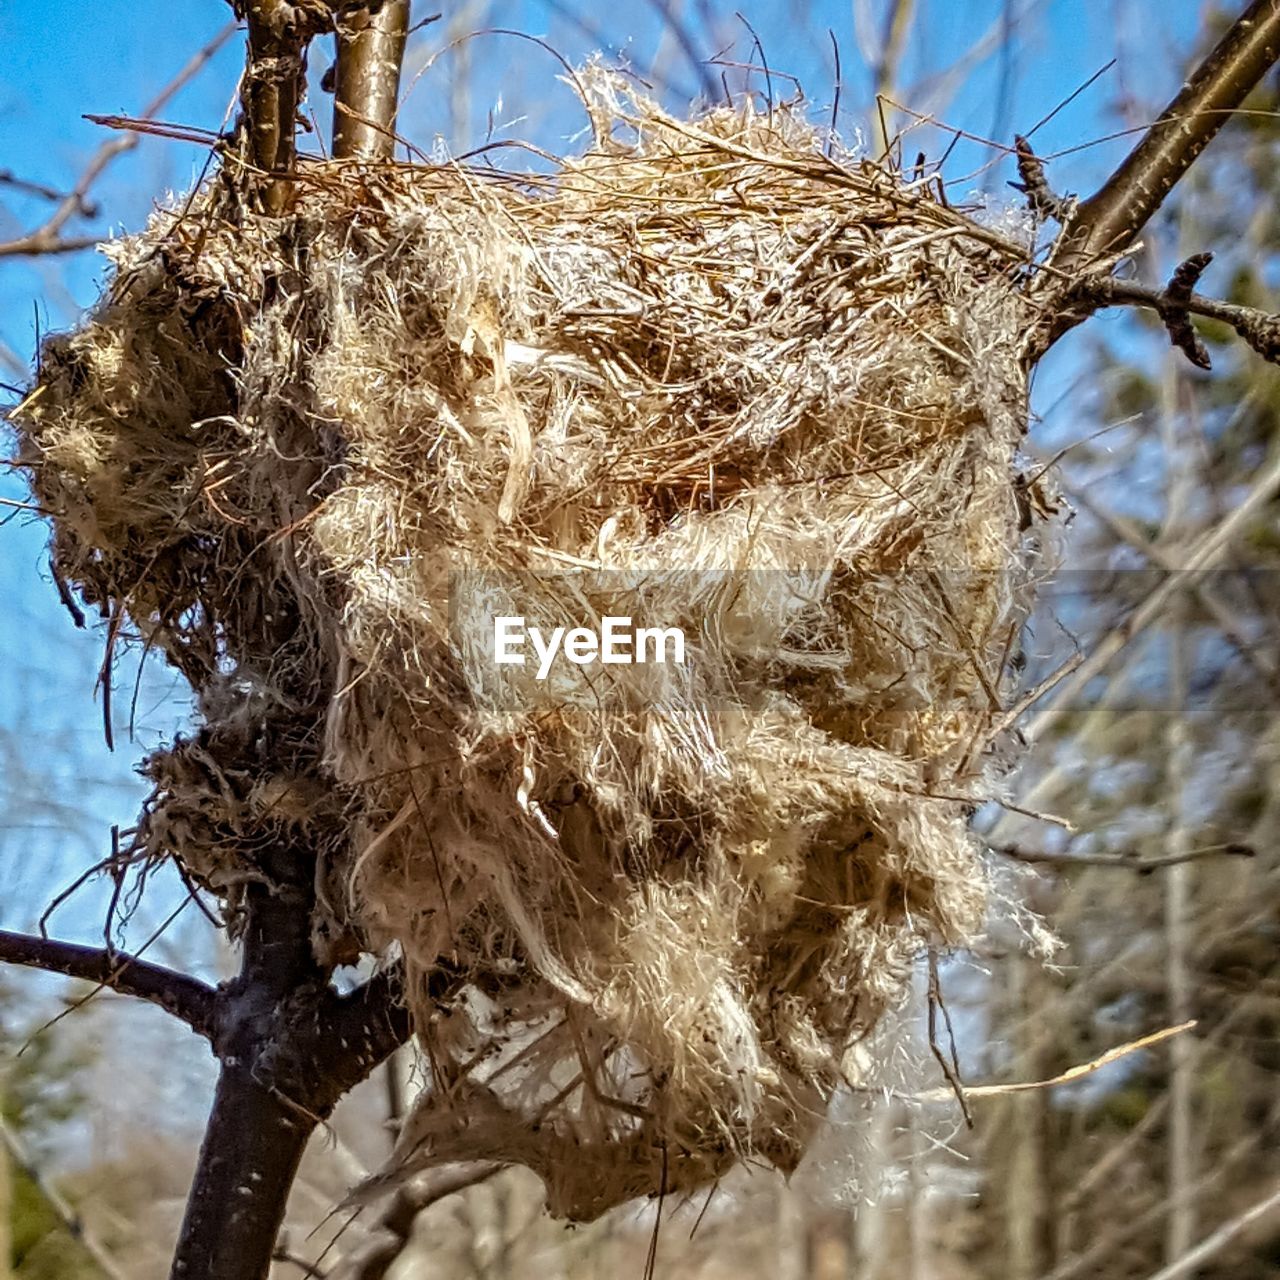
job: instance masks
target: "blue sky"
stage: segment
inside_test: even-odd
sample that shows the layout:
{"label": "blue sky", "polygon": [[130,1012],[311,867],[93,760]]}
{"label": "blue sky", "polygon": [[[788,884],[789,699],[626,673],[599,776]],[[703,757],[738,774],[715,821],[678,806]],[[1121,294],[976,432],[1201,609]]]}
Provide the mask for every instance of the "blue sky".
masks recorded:
{"label": "blue sky", "polygon": [[[106,752],[94,685],[104,643],[100,631],[77,632],[62,610],[44,569],[44,529],[17,518],[0,527],[0,822],[0,925],[28,928],[53,892],[109,846],[110,826],[132,823],[143,789],[132,771],[137,757],[181,725],[185,707],[174,679],[154,662],[140,685],[136,739],[126,732],[137,661],[126,657],[117,673],[117,752]],[[61,189],[71,185],[105,133],[81,118],[83,112],[133,114],[229,19],[229,8],[217,0],[0,0],[0,169]],[[1037,149],[1048,153],[1110,131],[1121,90],[1157,106],[1177,89],[1187,46],[1204,6],[1194,0],[1100,4],[1082,0],[1024,0],[1012,8],[1025,14],[1007,61],[997,54],[977,62],[942,112],[955,126],[987,135],[1003,102],[1005,135],[1028,129],[1113,56],[1122,64],[1036,134]],[[401,128],[427,151],[438,134],[455,153],[483,141],[491,118],[511,136],[532,137],[555,150],[568,150],[580,122],[551,55],[508,36],[486,35],[435,61],[414,89]],[[744,0],[739,7],[759,33],[771,66],[799,75],[817,112],[828,113],[834,84],[828,27],[837,35],[843,61],[842,130],[849,135],[864,122],[870,79],[859,54],[850,3],[769,4]],[[631,0],[608,7],[496,0],[453,17],[458,31],[482,7],[489,23],[545,36],[573,62],[586,56],[594,41],[561,15],[575,6],[645,75],[657,56],[679,95],[698,85],[698,69],[663,33],[654,2]],[[93,300],[102,278],[100,260],[88,252],[71,258],[0,261],[0,340],[20,365],[6,368],[0,348],[0,379],[21,383],[37,329],[64,328]],[[183,144],[147,139],[111,169],[92,194],[103,215],[72,229],[78,234],[137,228],[158,196],[188,187],[205,159],[202,150]],[[927,91],[929,77],[958,58],[1001,19],[1003,0],[920,0],[921,22],[906,55],[901,82]],[[231,101],[244,53],[237,36],[164,111],[164,119],[217,130]],[[1122,140],[1075,153],[1052,168],[1058,186],[1086,193],[1127,149]],[[0,240],[35,223],[44,206],[0,188]],[[102,899],[91,894],[59,915],[57,929],[68,936],[93,936]],[[454,34],[446,19],[416,34],[407,64],[412,75]],[[752,41],[728,5],[714,41],[739,62],[749,58]],[[948,176],[967,175],[991,158],[983,148],[965,142],[948,162]],[[1069,356],[1038,383],[1042,405],[1058,400],[1073,368]],[[908,144],[939,154],[946,135],[921,128]],[[20,481],[0,475],[0,497],[22,498]],[[960,178],[951,194],[961,199],[984,180]],[[997,192],[1014,173],[1006,160],[998,171]],[[465,8],[418,2],[419,13]],[[322,127],[327,103],[316,94]]]}

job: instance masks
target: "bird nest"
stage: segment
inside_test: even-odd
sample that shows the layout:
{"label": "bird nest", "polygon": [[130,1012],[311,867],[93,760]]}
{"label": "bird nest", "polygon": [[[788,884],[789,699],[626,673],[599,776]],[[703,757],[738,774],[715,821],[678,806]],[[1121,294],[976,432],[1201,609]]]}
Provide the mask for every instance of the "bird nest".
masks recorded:
{"label": "bird nest", "polygon": [[[137,829],[140,855],[174,859],[234,915],[246,883],[271,880],[268,850],[283,840],[315,856],[314,946],[324,963],[398,955],[433,1084],[405,1129],[395,1169],[474,1158],[526,1163],[544,1177],[554,1211],[588,1218],[633,1195],[705,1185],[747,1155],[793,1168],[839,1082],[857,1074],[854,1050],[903,992],[921,948],[969,942],[983,921],[986,873],[965,821],[992,775],[1003,682],[1033,547],[1015,461],[1026,413],[1027,248],[947,206],[927,183],[836,153],[796,109],[723,109],[690,122],[674,119],[602,73],[585,76],[595,144],[547,178],[460,164],[304,163],[289,217],[256,215],[219,179],[109,248],[114,277],[82,328],[46,343],[39,382],[18,415],[23,460],[53,521],[56,567],[121,630],[127,625],[185,674],[197,696],[202,726],[145,761],[154,790]],[[498,617],[589,629],[617,617],[684,634],[683,662],[496,664],[493,628]],[[442,967],[459,979],[444,1004],[425,994]]]}

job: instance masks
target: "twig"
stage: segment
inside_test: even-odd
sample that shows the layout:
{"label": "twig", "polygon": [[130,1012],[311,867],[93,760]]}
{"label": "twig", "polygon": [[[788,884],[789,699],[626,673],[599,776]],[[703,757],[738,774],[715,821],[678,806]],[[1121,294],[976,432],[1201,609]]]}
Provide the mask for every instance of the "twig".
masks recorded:
{"label": "twig", "polygon": [[0,1143],[6,1150],[9,1156],[35,1187],[67,1231],[82,1247],[106,1280],[126,1280],[125,1274],[88,1229],[83,1219],[76,1210],[46,1177],[27,1151],[24,1145],[6,1121],[0,1115]]}
{"label": "twig", "polygon": [[413,1180],[398,1187],[379,1219],[371,1225],[371,1230],[388,1234],[369,1243],[354,1259],[347,1280],[384,1280],[392,1266],[403,1253],[412,1234],[415,1221],[422,1212],[441,1200],[487,1180],[499,1172],[503,1166],[491,1161],[435,1171],[433,1176]]}
{"label": "twig", "polygon": [[1231,542],[1280,490],[1280,455],[1279,451],[1257,478],[1240,505],[1217,525],[1207,531],[1186,556],[1182,568],[1168,573],[1163,580],[1122,622],[1103,637],[1086,660],[1080,664],[1071,679],[1065,682],[1057,698],[1022,730],[1029,743],[1041,737],[1058,722],[1072,702],[1090,682],[1109,666],[1112,660],[1159,617],[1171,596],[1183,586],[1194,586],[1197,575],[1207,571]]}
{"label": "twig", "polygon": [[[103,144],[91,158],[72,190],[63,196],[47,220],[40,226],[26,235],[0,244],[0,257],[68,253],[94,247],[101,237],[64,238],[60,232],[73,216],[91,216],[87,197],[90,189],[112,162],[138,145],[138,133],[129,133]],[[169,84],[145,107],[141,119],[152,119],[185,85],[191,81],[236,31],[236,23],[230,23],[186,63]]]}
{"label": "twig", "polygon": [[[967,1098],[987,1098],[1045,1089],[1075,1082],[1131,1054],[1145,1050],[1192,1029],[1197,1025],[1194,1020],[1182,1024],[1166,1028],[1108,1050],[1097,1058],[1072,1067],[1058,1075],[1044,1080],[973,1086],[966,1087]],[[953,1095],[950,1089],[935,1089],[910,1096],[908,1100],[920,1102],[940,1102],[950,1100]]]}
{"label": "twig", "polygon": [[[959,1061],[952,1022],[943,998],[938,968],[936,951],[931,948],[928,954],[928,1006],[927,1019],[928,1035],[931,1051],[939,1065],[954,1097],[958,1101],[966,1126],[970,1129],[975,1127],[960,1074]],[[949,1039],[949,1057],[943,1053],[937,1038],[937,1013],[940,1008],[943,1014]]]}
{"label": "twig", "polygon": [[[42,183],[23,179],[9,170],[0,170],[0,186],[5,186],[24,194],[31,195],[56,204],[67,198],[69,193]],[[90,218],[96,217],[99,211],[97,206],[81,196],[77,201],[77,212],[82,216]]]}
{"label": "twig", "polygon": [[993,723],[988,733],[988,738],[993,739],[1007,730],[1032,706],[1046,696],[1073,672],[1085,662],[1087,656],[1082,652],[1077,652],[1026,693]]}
{"label": "twig", "polygon": [[841,58],[839,44],[833,29],[828,28],[828,34],[831,44],[834,63],[833,96],[828,136],[824,145],[824,152],[829,158],[835,140],[838,135],[838,120],[843,87]]}
{"label": "twig", "polygon": [[1192,1249],[1169,1265],[1150,1276],[1147,1280],[1178,1280],[1193,1273],[1200,1265],[1218,1253],[1249,1227],[1255,1221],[1271,1212],[1280,1210],[1280,1186],[1268,1196],[1254,1204],[1240,1214],[1224,1223]]}
{"label": "twig", "polygon": [[[1081,288],[1092,309],[1122,305],[1151,307],[1165,318],[1171,313],[1196,314],[1228,325],[1260,355],[1271,363],[1280,363],[1280,316],[1251,307],[1211,298],[1181,289],[1174,295],[1171,288],[1159,290],[1130,281],[1106,277],[1089,279]],[[1209,368],[1206,351],[1203,364],[1192,355],[1193,362]],[[1184,266],[1210,256],[1197,255]],[[1170,334],[1175,346],[1180,345],[1171,328]]]}
{"label": "twig", "polygon": [[1061,223],[1067,222],[1075,208],[1076,202],[1073,197],[1061,197],[1055,194],[1049,184],[1044,171],[1044,162],[1036,156],[1027,138],[1021,135],[1015,135],[1015,150],[1020,181],[1008,183],[1010,187],[1025,194],[1030,210],[1040,218],[1050,218]]}
{"label": "twig", "polygon": [[21,965],[92,982],[161,1007],[207,1039],[213,1039],[217,992],[211,987],[187,975],[120,953],[111,956],[104,948],[90,947],[13,932],[0,930],[0,962]]}
{"label": "twig", "polygon": [[1257,856],[1255,850],[1248,845],[1234,842],[1196,848],[1178,853],[1149,858],[1125,854],[1076,854],[1031,850],[1013,845],[990,845],[991,852],[1025,863],[1066,867],[1089,866],[1118,868],[1146,874],[1158,869],[1214,856],[1234,856],[1250,858]]}

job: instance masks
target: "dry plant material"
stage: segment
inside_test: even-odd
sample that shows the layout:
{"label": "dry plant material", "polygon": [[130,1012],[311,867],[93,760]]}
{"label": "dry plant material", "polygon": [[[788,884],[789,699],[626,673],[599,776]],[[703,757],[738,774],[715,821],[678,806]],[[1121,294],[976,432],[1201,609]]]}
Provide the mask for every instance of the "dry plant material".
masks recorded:
{"label": "dry plant material", "polygon": [[[1010,630],[1022,617],[1040,517],[1024,530],[1015,486],[1037,312],[1026,249],[874,165],[833,154],[796,109],[722,108],[691,123],[671,118],[603,71],[581,75],[597,144],[545,180],[455,165],[301,162],[290,217],[265,217],[218,181],[109,250],[117,270],[106,295],[81,330],[46,344],[40,382],[19,412],[23,460],[54,523],[57,572],[180,668],[198,694],[202,727],[145,762],[153,786],[132,855],[172,860],[222,898],[233,929],[246,883],[273,883],[272,848],[313,848],[318,899],[313,945],[327,962],[398,953],[434,1087],[407,1120],[389,1179],[462,1160],[525,1163],[545,1178],[553,1211],[588,1218],[632,1196],[706,1186],[747,1156],[794,1168],[840,1079],[857,1075],[851,1050],[906,991],[914,956],[971,940],[984,919],[986,876],[966,816],[989,791]],[[686,664],[578,668],[538,683],[529,667],[500,682],[479,638],[495,612],[547,626],[624,615],[686,630]],[[426,993],[441,965],[472,980],[447,1008]]]}

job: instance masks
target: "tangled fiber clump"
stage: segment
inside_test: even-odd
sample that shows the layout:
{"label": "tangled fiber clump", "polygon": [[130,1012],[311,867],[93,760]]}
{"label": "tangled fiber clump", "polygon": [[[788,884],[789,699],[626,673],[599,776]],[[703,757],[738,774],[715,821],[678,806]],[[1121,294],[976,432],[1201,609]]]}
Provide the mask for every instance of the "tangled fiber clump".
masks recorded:
{"label": "tangled fiber clump", "polygon": [[[217,181],[110,249],[116,274],[84,327],[46,345],[39,384],[19,413],[23,459],[54,522],[56,565],[120,629],[125,620],[183,671],[197,693],[204,727],[147,760],[154,791],[137,831],[140,856],[174,858],[234,912],[246,882],[271,878],[264,851],[284,840],[316,859],[315,948],[330,963],[399,950],[434,1085],[406,1129],[396,1169],[475,1158],[523,1162],[542,1174],[554,1210],[586,1218],[634,1195],[706,1184],[746,1154],[793,1168],[839,1079],[857,1073],[851,1050],[902,992],[916,951],[971,939],[984,913],[984,871],[965,822],[990,770],[1004,668],[1020,618],[1032,516],[1015,467],[1026,419],[1027,249],[936,201],[926,183],[825,154],[798,111],[723,110],[686,124],[595,71],[583,83],[597,143],[545,180],[465,167],[307,163],[293,213],[278,220],[250,213]],[[496,614],[549,625],[592,625],[607,614],[686,631],[685,664],[497,669],[486,646]],[[446,1009],[426,1000],[423,979],[443,965],[470,979]]]}

